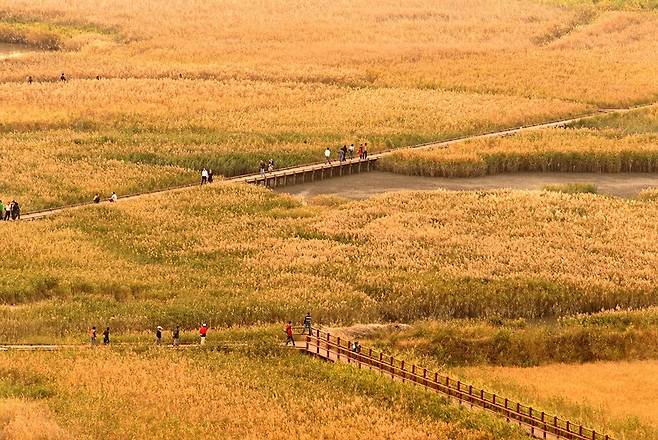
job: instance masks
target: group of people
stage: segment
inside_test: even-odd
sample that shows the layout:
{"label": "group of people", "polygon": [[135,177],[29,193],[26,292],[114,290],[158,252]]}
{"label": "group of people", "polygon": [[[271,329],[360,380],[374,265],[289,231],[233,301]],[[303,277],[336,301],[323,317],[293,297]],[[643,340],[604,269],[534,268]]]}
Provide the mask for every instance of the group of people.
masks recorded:
{"label": "group of people", "polygon": [[[286,346],[291,343],[294,348],[295,345],[292,321],[288,321],[284,328],[285,333],[287,338],[286,342]],[[312,331],[312,319],[309,311],[303,319],[303,327],[302,334],[306,334],[311,335]]]}
{"label": "group of people", "polygon": [[201,173],[201,185],[213,183],[214,175],[212,169],[208,169],[204,167]]}
{"label": "group of people", "polygon": [[[338,149],[338,159],[341,163],[347,160],[353,160],[355,156],[355,148],[354,144],[344,145]],[[367,159],[368,155],[367,147],[367,143],[365,143],[360,145],[356,153],[360,161]],[[324,154],[326,163],[331,164],[331,157],[332,153],[330,148],[326,147]]]}
{"label": "group of people", "polygon": [[270,173],[274,171],[274,160],[270,158],[267,164],[263,161],[261,160],[259,164],[259,171],[260,175],[264,177],[266,172]]}
{"label": "group of people", "polygon": [[[61,73],[61,74],[59,77],[59,81],[62,82],[67,82],[68,80],[67,75],[66,77],[65,73]],[[28,84],[32,84],[34,81],[33,77],[30,74],[27,78],[27,82]],[[101,79],[100,75],[96,75],[96,80],[100,80]]]}
{"label": "group of people", "polygon": [[[116,202],[118,199],[117,193],[113,192],[112,193],[108,199],[109,202]],[[96,193],[93,199],[93,202],[96,203],[100,203],[101,199],[100,195],[97,193]]]}
{"label": "group of people", "polygon": [[20,207],[19,203],[14,200],[12,200],[9,204],[5,205],[1,200],[0,203],[0,220],[20,220]]}
{"label": "group of people", "polygon": [[[176,346],[180,345],[180,326],[176,326],[172,331],[172,345]],[[199,329],[200,345],[205,345],[208,327],[204,322]],[[163,326],[157,326],[155,333],[155,342],[157,346],[162,344]],[[97,345],[97,330],[94,325],[89,331],[90,344],[93,346]],[[108,326],[102,333],[104,345],[109,345],[110,341],[110,327]]]}

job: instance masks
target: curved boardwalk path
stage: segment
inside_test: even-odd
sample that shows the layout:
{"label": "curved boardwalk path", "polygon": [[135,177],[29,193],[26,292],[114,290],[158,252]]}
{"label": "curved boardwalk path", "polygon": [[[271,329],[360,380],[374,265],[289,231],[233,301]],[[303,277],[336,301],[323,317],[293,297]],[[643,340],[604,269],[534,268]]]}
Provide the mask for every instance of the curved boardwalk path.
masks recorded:
{"label": "curved boardwalk path", "polygon": [[522,404],[518,402],[473,386],[439,373],[411,364],[379,351],[363,346],[358,354],[350,350],[352,341],[345,340],[318,329],[312,329],[310,335],[304,336],[296,348],[307,354],[332,362],[341,362],[349,364],[359,369],[367,369],[375,371],[394,380],[419,386],[471,409],[488,412],[505,418],[507,422],[519,425],[535,438],[548,439],[592,440],[613,440],[609,435],[600,433],[586,427]]}
{"label": "curved boardwalk path", "polygon": [[[218,183],[241,183],[262,184],[273,187],[319,180],[331,177],[340,176],[357,172],[368,171],[375,168],[377,160],[385,156],[404,149],[398,148],[383,151],[369,155],[368,160],[348,160],[342,163],[335,160],[330,164],[318,163],[280,169],[272,173],[267,173],[265,177],[258,174],[245,175],[219,180]],[[411,146],[405,148],[412,149],[446,148],[458,143],[474,140],[500,137],[551,128],[562,127],[572,124],[592,119],[608,114],[620,114],[656,106],[658,102],[635,107],[618,109],[600,109],[593,113],[571,118],[506,129],[487,133],[467,136],[444,141],[432,142]],[[93,204],[92,202],[82,203],[24,213],[20,218],[24,220],[35,220]],[[194,187],[199,184],[191,184],[120,196],[119,201],[132,199],[151,194],[171,192]],[[104,201],[100,204],[106,204],[110,202]]]}

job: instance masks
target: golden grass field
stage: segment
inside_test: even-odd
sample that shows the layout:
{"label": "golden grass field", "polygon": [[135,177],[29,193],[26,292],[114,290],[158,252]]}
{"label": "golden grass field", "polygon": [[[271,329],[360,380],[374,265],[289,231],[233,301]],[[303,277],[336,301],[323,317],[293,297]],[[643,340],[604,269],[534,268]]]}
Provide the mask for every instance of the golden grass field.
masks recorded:
{"label": "golden grass field", "polygon": [[658,414],[655,403],[655,396],[658,389],[658,362],[654,360],[627,362],[605,362],[586,364],[558,364],[529,368],[495,367],[483,367],[463,369],[459,372],[468,378],[477,378],[479,383],[486,383],[508,396],[511,395],[550,411],[556,411],[585,420],[589,423],[619,434],[617,438],[628,439],[651,439],[658,435]]}
{"label": "golden grass field", "polygon": [[608,173],[639,172],[649,172],[654,173],[658,171],[658,107],[654,106],[648,109],[640,110],[621,115],[609,116],[581,123],[570,129],[549,129],[515,136],[471,141],[444,148],[434,148],[422,150],[402,150],[383,159],[382,168],[394,172],[413,175],[452,177],[467,177],[524,171],[541,172],[547,171]]}
{"label": "golden grass field", "polygon": [[[597,106],[613,107],[653,101],[658,95],[656,49],[657,18],[652,2],[607,2],[595,7],[578,2],[544,2],[525,0],[484,1],[420,0],[409,2],[300,2],[177,1],[161,5],[144,0],[111,2],[100,9],[95,1],[63,2],[52,0],[38,1],[0,1],[0,41],[20,41],[35,49],[48,48],[1,61],[0,78],[0,153],[14,164],[0,179],[0,196],[20,200],[27,211],[90,199],[95,192],[128,191],[192,182],[203,165],[212,168],[218,176],[256,171],[258,160],[274,158],[279,167],[316,161],[325,147],[369,141],[371,151],[585,113]],[[70,80],[65,84],[55,81],[63,71]],[[30,74],[36,83],[25,83]]]}
{"label": "golden grass field", "polygon": [[444,401],[418,390],[398,385],[371,373],[353,377],[350,367],[329,365],[294,353],[267,353],[259,356],[257,350],[209,351],[194,349],[176,351],[166,347],[135,350],[101,348],[94,350],[67,351],[54,353],[4,353],[0,355],[0,369],[4,377],[13,377],[13,382],[0,381],[0,392],[6,399],[0,400],[0,434],[9,439],[122,439],[183,438],[276,439],[290,438],[307,439],[373,439],[443,439],[492,440],[496,438],[521,439],[523,435],[499,421],[447,406]]}
{"label": "golden grass field", "polygon": [[309,307],[325,322],[342,322],[461,317],[546,318],[619,307],[642,307],[656,304],[656,254],[656,203],[604,198],[595,195],[505,191],[479,192],[414,192],[386,195],[359,202],[322,198],[309,204],[288,196],[240,184],[220,184],[82,209],[37,222],[12,224],[7,243],[0,292],[5,303],[27,305],[2,311],[0,331],[9,339],[23,338],[22,322],[35,321],[35,332],[60,337],[81,337],[90,319],[103,321],[123,330],[139,330],[151,327],[155,320],[192,327],[205,319],[219,326],[298,319]]}
{"label": "golden grass field", "polygon": [[[372,339],[412,360],[419,360],[627,440],[654,440],[657,427],[651,397],[655,393],[658,242],[656,189],[645,189],[636,201],[551,191],[403,192],[353,202],[335,196],[303,200],[252,186],[218,184],[68,211],[37,222],[0,223],[0,342],[84,343],[89,326],[111,326],[116,347],[94,350],[83,348],[52,353],[0,352],[0,439],[195,438],[266,438],[515,439],[524,437],[500,420],[455,409],[417,390],[341,366],[330,366],[280,349],[281,323],[312,311],[316,323],[339,326],[360,323],[414,323],[409,333]],[[258,161],[273,158],[279,167],[319,161],[326,146],[368,142],[371,152],[658,101],[658,5],[655,0],[456,0],[362,1],[112,0],[0,0],[0,43],[22,44],[23,53],[0,57],[0,200],[17,199],[25,211],[91,200],[94,194],[130,193],[196,182],[204,165],[222,177],[257,171]],[[655,108],[601,117],[571,127],[454,146],[447,150],[401,151],[383,163],[398,173],[457,176],[520,171],[656,172],[658,115]],[[182,325],[187,342],[203,320],[211,324],[210,346],[177,351],[152,347],[153,327]]]}

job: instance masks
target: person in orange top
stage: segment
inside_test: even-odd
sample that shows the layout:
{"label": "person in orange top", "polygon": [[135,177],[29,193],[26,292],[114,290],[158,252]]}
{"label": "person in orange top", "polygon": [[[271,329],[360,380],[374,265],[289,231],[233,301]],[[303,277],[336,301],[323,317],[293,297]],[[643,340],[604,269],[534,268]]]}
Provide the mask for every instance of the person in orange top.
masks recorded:
{"label": "person in orange top", "polygon": [[295,346],[295,342],[293,336],[293,332],[292,325],[291,321],[288,321],[287,325],[285,327],[285,332],[287,336],[286,346],[290,343],[292,343],[293,348]]}
{"label": "person in orange top", "polygon": [[206,337],[208,329],[207,325],[204,323],[203,323],[199,330],[200,338],[200,345],[205,345]]}

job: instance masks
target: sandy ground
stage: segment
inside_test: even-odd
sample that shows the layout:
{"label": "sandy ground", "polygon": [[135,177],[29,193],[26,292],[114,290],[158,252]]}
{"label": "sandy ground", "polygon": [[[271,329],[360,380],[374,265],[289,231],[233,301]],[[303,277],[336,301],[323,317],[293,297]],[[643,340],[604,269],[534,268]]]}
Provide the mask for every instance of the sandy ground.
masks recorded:
{"label": "sandy ground", "polygon": [[643,189],[650,187],[658,187],[658,174],[638,173],[606,174],[584,173],[529,173],[507,174],[469,178],[440,178],[409,176],[377,171],[330,179],[319,182],[302,184],[276,189],[277,192],[296,195],[306,198],[321,195],[336,195],[353,199],[364,199],[380,193],[410,190],[434,190],[438,189],[457,190],[475,190],[507,188],[521,190],[541,190],[545,185],[552,184],[579,183],[596,184],[599,194],[610,195],[629,198],[634,197]]}
{"label": "sandy ground", "polygon": [[0,60],[11,58],[16,58],[30,51],[30,50],[27,46],[21,45],[4,43],[0,43]]}

